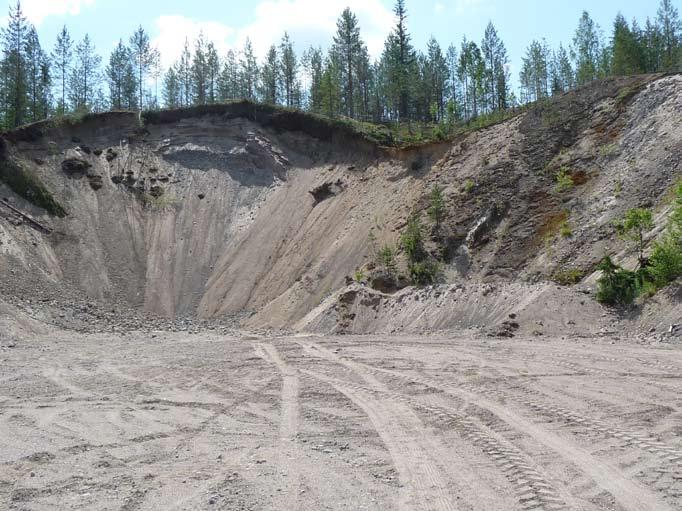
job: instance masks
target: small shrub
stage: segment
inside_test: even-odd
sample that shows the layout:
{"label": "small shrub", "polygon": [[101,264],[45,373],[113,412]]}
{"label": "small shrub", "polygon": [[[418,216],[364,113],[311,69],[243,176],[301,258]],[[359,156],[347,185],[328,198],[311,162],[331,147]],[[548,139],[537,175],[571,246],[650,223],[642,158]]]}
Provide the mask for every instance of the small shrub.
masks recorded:
{"label": "small shrub", "polygon": [[572,230],[568,222],[564,221],[560,226],[560,234],[563,238],[567,238],[572,236]]}
{"label": "small shrub", "polygon": [[574,182],[570,172],[566,167],[562,167],[555,176],[556,184],[555,188],[558,193],[562,193],[567,191],[573,188]]}
{"label": "small shrub", "polygon": [[597,282],[597,291],[596,298],[601,303],[611,305],[628,305],[632,304],[637,295],[638,288],[637,273],[626,270],[614,264],[608,255],[602,261],[597,269],[602,271],[602,275]]}
{"label": "small shrub", "polygon": [[604,157],[609,156],[613,154],[618,150],[618,146],[614,143],[610,143],[612,144],[606,144],[600,147],[599,152],[602,157]]}
{"label": "small shrub", "polygon": [[682,276],[682,180],[677,184],[675,206],[669,221],[667,231],[662,240],[655,243],[649,262],[649,271],[653,281],[658,287],[662,287]]}
{"label": "small shrub", "polygon": [[475,186],[475,184],[472,179],[467,179],[464,184],[464,190],[467,194],[472,192]]}
{"label": "small shrub", "polygon": [[354,280],[359,283],[362,283],[365,279],[366,277],[364,272],[360,269],[357,269],[354,275]]}
{"label": "small shrub", "polygon": [[388,245],[384,245],[378,252],[377,257],[377,262],[386,272],[390,277],[395,278],[397,277],[397,266],[395,250],[392,246]]}
{"label": "small shrub", "polygon": [[428,260],[411,263],[408,267],[411,279],[414,284],[418,286],[423,286],[433,284],[436,280],[440,270],[438,263],[437,262]]}
{"label": "small shrub", "polygon": [[427,211],[428,214],[433,223],[436,230],[440,229],[441,224],[445,213],[445,205],[441,187],[437,185],[433,187],[430,196],[430,205]]}
{"label": "small shrub", "polygon": [[644,233],[653,228],[653,220],[651,210],[640,208],[635,208],[627,211],[623,220],[615,223],[616,230],[620,236],[635,243],[638,254],[638,259],[641,264],[644,260]]}
{"label": "small shrub", "polygon": [[422,261],[426,258],[426,252],[424,246],[424,240],[423,229],[419,217],[415,214],[410,217],[405,231],[401,234],[400,239],[401,245],[407,256],[409,264]]}
{"label": "small shrub", "polygon": [[576,284],[580,282],[584,276],[584,273],[580,269],[576,268],[565,268],[557,271],[553,276],[553,280],[557,283],[561,285],[567,286]]}

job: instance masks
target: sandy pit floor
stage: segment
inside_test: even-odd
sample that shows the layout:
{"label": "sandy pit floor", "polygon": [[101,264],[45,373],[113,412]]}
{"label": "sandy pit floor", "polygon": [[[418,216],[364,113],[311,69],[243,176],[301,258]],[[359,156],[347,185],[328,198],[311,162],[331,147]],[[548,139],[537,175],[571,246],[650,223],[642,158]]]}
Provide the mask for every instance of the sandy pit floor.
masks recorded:
{"label": "sandy pit floor", "polygon": [[82,335],[61,332],[22,340],[0,348],[0,510],[338,510],[658,510],[682,509],[682,347],[673,345],[644,346],[603,339],[490,339],[476,336],[432,337],[299,337],[268,339],[158,333],[154,335]]}

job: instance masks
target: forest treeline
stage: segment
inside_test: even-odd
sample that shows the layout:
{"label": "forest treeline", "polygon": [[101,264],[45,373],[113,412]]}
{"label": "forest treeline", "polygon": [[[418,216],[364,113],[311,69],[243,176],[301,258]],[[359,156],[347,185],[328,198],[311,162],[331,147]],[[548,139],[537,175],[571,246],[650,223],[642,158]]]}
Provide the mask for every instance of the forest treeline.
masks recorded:
{"label": "forest treeline", "polygon": [[466,37],[446,48],[432,37],[423,51],[414,47],[409,30],[405,0],[397,0],[394,8],[395,22],[378,60],[370,57],[356,16],[349,8],[340,13],[336,32],[327,51],[315,46],[298,55],[287,32],[259,61],[248,38],[241,50],[220,55],[215,44],[201,35],[194,41],[186,40],[181,56],[169,69],[162,69],[159,51],[152,46],[148,32],[141,26],[130,36],[120,40],[114,50],[103,59],[87,34],[80,40],[74,40],[66,25],[49,47],[43,47],[35,28],[24,16],[20,1],[10,8],[7,26],[1,30],[2,50],[0,94],[0,125],[5,129],[55,116],[110,110],[148,110],[183,107],[244,99],[301,109],[331,117],[341,116],[371,122],[414,121],[452,125],[533,102],[607,76],[682,70],[682,24],[671,0],[661,0],[654,18],[641,23],[617,15],[607,36],[586,11],[582,13],[571,42],[553,47],[545,40],[531,41],[523,57],[518,90],[511,88],[509,57],[504,42],[492,22],[488,24],[480,43]]}

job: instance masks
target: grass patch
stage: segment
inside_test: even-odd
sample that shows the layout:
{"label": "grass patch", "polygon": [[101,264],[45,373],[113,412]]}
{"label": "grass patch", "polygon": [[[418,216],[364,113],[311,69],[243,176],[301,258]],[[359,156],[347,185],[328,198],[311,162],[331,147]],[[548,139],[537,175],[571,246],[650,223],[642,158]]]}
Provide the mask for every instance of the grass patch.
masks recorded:
{"label": "grass patch", "polygon": [[570,170],[566,167],[562,167],[555,176],[556,186],[555,184],[555,189],[558,193],[562,193],[571,190],[575,184],[572,176]]}

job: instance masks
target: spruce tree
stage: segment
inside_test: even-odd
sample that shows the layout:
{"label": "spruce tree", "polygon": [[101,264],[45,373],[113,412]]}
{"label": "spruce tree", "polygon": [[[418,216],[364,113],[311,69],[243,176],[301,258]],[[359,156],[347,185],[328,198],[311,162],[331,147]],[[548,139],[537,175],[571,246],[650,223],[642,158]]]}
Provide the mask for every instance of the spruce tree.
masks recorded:
{"label": "spruce tree", "polygon": [[10,6],[8,24],[2,33],[2,41],[4,57],[3,66],[4,81],[3,86],[3,92],[5,107],[4,123],[6,127],[14,128],[20,125],[24,122],[27,111],[27,68],[26,47],[30,27],[22,11],[20,2],[18,0],[14,9]]}
{"label": "spruce tree", "polygon": [[50,106],[50,95],[51,79],[49,59],[41,47],[37,33],[34,27],[31,26],[29,30],[26,45],[27,82],[28,102],[28,120],[34,122],[48,117]]}
{"label": "spruce tree", "polygon": [[347,7],[337,21],[337,30],[333,40],[332,52],[341,69],[342,89],[342,99],[344,106],[344,114],[351,118],[355,118],[355,91],[358,78],[358,69],[364,46],[360,36],[360,30],[357,18],[353,12]]}
{"label": "spruce tree", "polygon": [[619,13],[614,21],[614,25],[611,46],[611,52],[610,73],[614,75],[627,75],[641,73],[645,71],[644,54],[643,49],[640,45],[637,32],[631,30],[625,18]]}
{"label": "spruce tree", "polygon": [[70,76],[69,98],[74,111],[90,111],[93,106],[97,88],[100,81],[100,76],[99,69],[101,62],[101,57],[97,54],[88,34],[86,34],[83,39],[76,46],[74,54],[74,61]]}
{"label": "spruce tree", "polygon": [[261,91],[260,93],[262,102],[273,105],[278,104],[279,93],[278,95],[280,80],[280,70],[279,59],[276,45],[271,45],[261,69]]}
{"label": "spruce tree", "polygon": [[598,77],[602,52],[601,43],[599,33],[599,28],[594,22],[587,11],[583,11],[579,24],[573,39],[573,45],[571,49],[571,54],[575,63],[576,77],[577,84],[580,85],[590,82]]}
{"label": "spruce tree", "polygon": [[673,5],[671,0],[661,0],[657,13],[657,20],[662,40],[662,70],[667,71],[674,71],[680,69],[681,65],[680,61],[681,53],[680,45],[682,26],[677,8]]}

